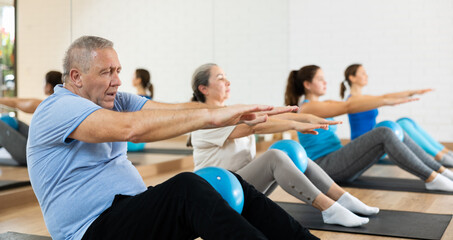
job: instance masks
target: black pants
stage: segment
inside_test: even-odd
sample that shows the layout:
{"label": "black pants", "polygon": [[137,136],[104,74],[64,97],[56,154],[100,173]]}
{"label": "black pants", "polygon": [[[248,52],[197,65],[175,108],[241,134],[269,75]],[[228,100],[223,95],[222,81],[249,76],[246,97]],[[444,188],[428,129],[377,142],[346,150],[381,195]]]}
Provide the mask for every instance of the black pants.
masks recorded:
{"label": "black pants", "polygon": [[240,176],[236,175],[244,190],[244,207],[241,215],[234,211],[222,197],[204,179],[193,173],[181,173],[161,184],[157,185],[138,195],[134,196],[117,195],[111,207],[104,211],[90,226],[84,236],[82,240],[95,239],[190,239],[201,237],[206,240],[213,239],[318,239],[276,204],[243,180]]}

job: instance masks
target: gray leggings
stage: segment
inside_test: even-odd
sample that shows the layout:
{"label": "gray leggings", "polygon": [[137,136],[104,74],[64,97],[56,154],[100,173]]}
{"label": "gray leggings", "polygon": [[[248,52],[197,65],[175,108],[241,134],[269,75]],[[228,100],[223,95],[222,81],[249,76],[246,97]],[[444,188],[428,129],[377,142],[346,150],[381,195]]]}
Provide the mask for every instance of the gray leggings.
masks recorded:
{"label": "gray leggings", "polygon": [[19,127],[17,131],[4,122],[0,120],[0,146],[4,147],[11,155],[18,165],[26,166],[26,147],[28,136],[28,132],[29,126],[21,121],[18,121]]}
{"label": "gray leggings", "polygon": [[316,159],[316,163],[322,168],[336,181],[353,181],[380,159],[384,153],[388,154],[389,159],[403,169],[415,175],[424,181],[431,175],[433,171],[438,171],[441,166],[438,162],[433,159],[421,148],[405,133],[403,142],[401,142],[389,128],[383,127],[378,127],[367,133],[352,141],[340,149],[323,157]]}
{"label": "gray leggings", "polygon": [[244,167],[236,172],[238,174],[244,179],[255,187],[259,191],[267,195],[269,195],[278,184],[287,192],[293,196],[307,203],[312,204],[313,200],[321,193],[326,193],[334,182],[317,164],[310,160],[308,160],[308,165],[305,174],[301,172],[287,155],[283,152],[279,150],[268,150],[259,157],[255,159]]}

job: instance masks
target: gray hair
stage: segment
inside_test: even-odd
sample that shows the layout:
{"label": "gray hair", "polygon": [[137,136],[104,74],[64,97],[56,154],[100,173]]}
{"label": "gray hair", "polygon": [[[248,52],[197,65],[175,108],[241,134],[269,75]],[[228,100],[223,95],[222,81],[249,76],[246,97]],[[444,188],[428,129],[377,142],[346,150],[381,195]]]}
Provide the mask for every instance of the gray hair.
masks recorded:
{"label": "gray hair", "polygon": [[113,43],[109,40],[100,37],[92,36],[82,36],[73,42],[68,49],[65,54],[63,62],[63,80],[65,81],[69,75],[71,69],[76,68],[80,69],[84,73],[88,72],[93,58],[92,52],[99,49],[113,48]]}
{"label": "gray hair", "polygon": [[209,86],[210,71],[213,66],[217,66],[217,64],[212,63],[208,63],[202,65],[196,69],[192,77],[192,84],[193,96],[192,101],[206,102],[206,99],[204,95],[198,88],[200,85]]}

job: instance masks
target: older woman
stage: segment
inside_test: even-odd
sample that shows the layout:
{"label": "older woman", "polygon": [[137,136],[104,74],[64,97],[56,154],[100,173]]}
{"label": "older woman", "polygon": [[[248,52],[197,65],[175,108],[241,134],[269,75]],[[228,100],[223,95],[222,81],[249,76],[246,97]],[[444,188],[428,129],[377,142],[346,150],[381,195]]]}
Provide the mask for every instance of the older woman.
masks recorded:
{"label": "older woman", "polygon": [[[225,168],[238,174],[255,187],[259,191],[269,195],[278,184],[288,193],[322,211],[323,221],[328,224],[337,224],[349,227],[360,226],[370,221],[366,218],[357,216],[353,212],[365,215],[370,215],[378,213],[379,209],[374,207],[369,207],[337,185],[317,164],[309,160],[305,174],[301,172],[286,154],[278,150],[268,150],[259,157],[255,157],[255,139],[252,133],[272,133],[290,130],[295,130],[306,133],[317,134],[312,130],[319,127],[326,129],[328,124],[337,124],[338,122],[328,121],[309,114],[286,113],[278,116],[270,117],[266,123],[250,126],[242,124],[236,126],[196,131],[191,134],[191,139],[194,151],[195,170],[208,166],[216,166]],[[192,84],[194,100],[218,107],[225,106],[225,101],[229,98],[230,90],[230,84],[223,70],[215,64],[206,64],[199,67],[193,75]]]}

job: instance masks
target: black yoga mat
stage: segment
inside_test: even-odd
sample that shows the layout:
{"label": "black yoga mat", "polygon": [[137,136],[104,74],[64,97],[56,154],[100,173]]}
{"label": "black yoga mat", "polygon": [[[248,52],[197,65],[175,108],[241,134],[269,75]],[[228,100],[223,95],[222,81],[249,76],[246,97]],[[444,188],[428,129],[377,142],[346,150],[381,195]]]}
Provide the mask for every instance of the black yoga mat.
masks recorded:
{"label": "black yoga mat", "polygon": [[436,190],[427,190],[423,181],[416,179],[391,178],[383,177],[374,177],[362,176],[351,182],[339,182],[338,184],[343,187],[347,187],[369,189],[381,190],[398,191],[415,192],[426,193],[433,193],[438,194],[453,195],[453,192],[440,191]]}
{"label": "black yoga mat", "polygon": [[277,202],[278,205],[284,209],[300,223],[304,226],[310,229],[363,234],[385,236],[410,238],[421,239],[441,239],[453,215],[441,214],[434,214],[414,212],[382,210],[377,215],[369,217],[370,220],[368,224],[359,227],[351,228],[343,227],[338,225],[324,224],[322,220],[322,216],[320,211],[306,204]]}
{"label": "black yoga mat", "polygon": [[9,189],[14,188],[25,186],[31,185],[29,181],[20,181],[4,180],[0,180],[0,190],[5,190]]}
{"label": "black yoga mat", "polygon": [[28,234],[24,234],[15,232],[6,232],[8,233],[4,233],[0,234],[0,239],[3,240],[52,240],[50,237],[33,235]]}
{"label": "black yoga mat", "polygon": [[174,149],[156,148],[146,148],[141,151],[133,152],[128,152],[128,154],[141,153],[147,153],[162,154],[166,154],[183,155],[191,155],[193,154],[193,150],[191,149]]}

